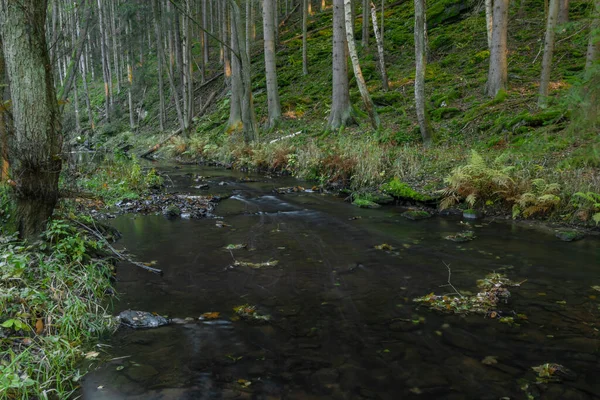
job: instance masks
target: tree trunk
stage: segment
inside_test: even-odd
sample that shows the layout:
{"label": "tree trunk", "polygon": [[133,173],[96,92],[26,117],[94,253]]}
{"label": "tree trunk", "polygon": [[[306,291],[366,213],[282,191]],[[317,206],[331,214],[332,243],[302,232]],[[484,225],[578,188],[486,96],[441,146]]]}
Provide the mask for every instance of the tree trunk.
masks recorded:
{"label": "tree trunk", "polygon": [[490,59],[486,91],[487,95],[493,98],[502,90],[506,90],[507,82],[507,37],[508,15],[509,0],[494,0],[492,39],[492,47],[490,51]]}
{"label": "tree trunk", "polygon": [[347,60],[347,50],[344,11],[344,0],[333,0],[333,32],[332,61],[333,76],[332,83],[332,102],[330,114],[327,127],[332,130],[336,130],[353,122],[352,111],[349,95],[348,69]]}
{"label": "tree trunk", "polygon": [[242,122],[245,141],[248,143],[258,141],[258,130],[252,92],[251,71],[251,63],[245,48],[245,33],[241,17],[239,4],[234,0],[230,0],[232,13],[232,35],[238,47],[237,54],[234,58],[239,58],[241,74],[242,94],[241,104]]}
{"label": "tree trunk", "polygon": [[487,38],[488,44],[488,49],[491,50],[492,46],[492,42],[493,20],[493,0],[485,0],[486,23]]}
{"label": "tree trunk", "polygon": [[62,142],[59,111],[46,39],[45,25],[47,0],[22,0],[18,2],[10,0],[0,0],[0,31],[3,41],[3,50],[10,87],[13,113],[13,132],[9,146],[9,155],[12,165],[12,176],[15,183],[14,190],[17,206],[15,224],[22,238],[34,239],[44,230],[58,200],[58,180],[61,168],[60,154]]}
{"label": "tree trunk", "polygon": [[274,14],[273,4],[273,0],[263,0],[263,19],[264,41],[265,73],[266,77],[269,121],[268,125],[270,129],[276,126],[281,117],[281,109],[278,90],[276,65],[275,46],[275,35],[273,23],[274,19],[273,12]]}
{"label": "tree trunk", "polygon": [[104,84],[105,100],[105,117],[107,122],[110,122],[110,106],[112,102],[111,97],[111,87],[110,68],[108,64],[108,59],[104,29],[105,23],[103,16],[103,9],[101,0],[97,0],[98,8],[98,13],[100,33],[100,40],[101,56],[103,75]]}
{"label": "tree trunk", "polygon": [[367,48],[369,44],[369,2],[371,0],[363,0],[362,3],[362,44],[363,48]]}
{"label": "tree trunk", "polygon": [[[230,71],[225,72],[230,74],[230,90],[231,94],[230,99],[230,112],[228,124],[228,130],[233,131],[239,130],[242,126],[242,121],[241,106],[243,94],[241,63],[241,59],[239,57],[239,50],[238,41],[236,35],[235,21],[228,11],[229,6],[225,6],[227,31],[230,33],[230,43],[233,50],[231,56],[231,64]],[[227,48],[224,53],[228,53]]]}
{"label": "tree trunk", "polygon": [[308,9],[310,0],[300,0],[303,2],[302,7],[302,13],[303,17],[302,24],[302,51],[303,73],[304,76],[308,75],[308,69],[307,46],[307,34],[308,16],[309,12]]}
{"label": "tree trunk", "polygon": [[417,117],[424,145],[429,146],[432,140],[431,129],[429,123],[426,107],[425,94],[425,79],[426,65],[425,42],[425,0],[414,0],[415,14],[415,21],[414,34],[416,63],[415,82],[415,100]]}
{"label": "tree trunk", "polygon": [[380,35],[379,28],[378,30],[377,13],[376,8],[373,2],[370,3],[371,10],[371,14],[373,26],[373,30],[376,38],[379,60],[379,64],[382,77],[382,87],[383,91],[389,91],[389,85],[387,73],[385,65],[384,52],[384,46],[383,39]]}
{"label": "tree trunk", "polygon": [[0,106],[0,130],[0,182],[6,182],[9,178],[8,146],[8,140],[6,122],[4,117],[6,112],[3,107],[4,97],[4,93],[6,85],[5,76],[5,66],[2,48],[2,38],[0,34]]}
{"label": "tree trunk", "polygon": [[164,96],[163,67],[164,50],[163,47],[162,20],[159,3],[159,0],[153,0],[152,3],[154,19],[156,40],[157,67],[158,73],[159,108],[158,112],[159,114],[159,124],[161,133],[165,128],[165,100]]}
{"label": "tree trunk", "polygon": [[594,0],[594,9],[592,22],[590,28],[590,35],[587,48],[586,63],[586,73],[589,74],[593,69],[594,64],[598,61],[600,54],[600,0]]}
{"label": "tree trunk", "polygon": [[544,52],[542,64],[542,69],[540,81],[538,104],[539,107],[544,108],[547,106],[548,89],[550,78],[555,40],[555,32],[559,7],[559,0],[550,0],[546,29]]}
{"label": "tree trunk", "polygon": [[356,45],[354,40],[354,36],[352,20],[352,13],[351,0],[344,0],[345,20],[345,28],[348,47],[354,73],[361,96],[368,114],[370,118],[373,129],[379,129],[381,124],[365,82],[362,72],[356,49]]}
{"label": "tree trunk", "polygon": [[568,22],[569,20],[569,0],[559,0],[559,9],[557,19],[557,23],[559,24],[563,24]]}

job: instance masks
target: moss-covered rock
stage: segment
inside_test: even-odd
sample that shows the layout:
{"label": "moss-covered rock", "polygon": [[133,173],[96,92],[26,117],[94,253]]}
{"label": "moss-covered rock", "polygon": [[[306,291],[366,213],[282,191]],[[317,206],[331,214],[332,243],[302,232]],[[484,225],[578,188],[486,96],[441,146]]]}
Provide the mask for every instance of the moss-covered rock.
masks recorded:
{"label": "moss-covered rock", "polygon": [[411,210],[401,213],[402,217],[412,220],[420,220],[429,218],[432,216],[429,212],[421,210]]}
{"label": "moss-covered rock", "polygon": [[372,201],[362,198],[358,198],[354,200],[352,204],[360,208],[367,208],[372,209],[381,207],[380,205]]}
{"label": "moss-covered rock", "polygon": [[560,230],[556,232],[555,236],[559,239],[566,242],[570,242],[579,240],[584,238],[585,235],[581,232],[575,230],[571,230],[563,229],[565,230]]}
{"label": "moss-covered rock", "polygon": [[401,182],[398,178],[394,178],[389,182],[381,186],[382,190],[395,198],[412,200],[419,202],[424,202],[431,201],[432,197],[423,194],[418,192],[411,188],[407,183]]}

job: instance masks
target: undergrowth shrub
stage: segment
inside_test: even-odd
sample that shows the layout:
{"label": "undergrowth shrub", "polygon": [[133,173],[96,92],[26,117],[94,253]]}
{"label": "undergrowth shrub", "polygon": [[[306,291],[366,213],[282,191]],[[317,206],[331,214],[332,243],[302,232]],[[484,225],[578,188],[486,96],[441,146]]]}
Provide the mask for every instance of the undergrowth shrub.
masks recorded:
{"label": "undergrowth shrub", "polygon": [[596,225],[600,224],[600,193],[592,192],[578,192],[573,195],[573,199],[574,203],[578,206],[579,210],[578,214],[582,220],[586,221],[591,218],[596,224]]}

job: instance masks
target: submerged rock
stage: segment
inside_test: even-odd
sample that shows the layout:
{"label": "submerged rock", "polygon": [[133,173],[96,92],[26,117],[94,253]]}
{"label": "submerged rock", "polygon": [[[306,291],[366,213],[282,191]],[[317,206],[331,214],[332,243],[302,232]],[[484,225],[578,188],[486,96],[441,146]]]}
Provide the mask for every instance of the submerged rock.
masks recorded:
{"label": "submerged rock", "polygon": [[168,206],[167,206],[163,213],[164,213],[165,216],[169,218],[175,218],[181,216],[181,209],[178,207],[174,205],[170,205]]}
{"label": "submerged rock", "polygon": [[578,231],[574,230],[560,230],[556,232],[555,236],[559,239],[563,241],[568,242],[579,240],[584,238],[584,234]]}
{"label": "submerged rock", "polygon": [[118,319],[121,323],[125,325],[135,329],[154,328],[166,325],[169,323],[167,319],[161,316],[152,314],[152,313],[143,311],[125,310],[119,314]]}
{"label": "submerged rock", "polygon": [[402,213],[401,216],[408,219],[413,220],[420,220],[429,218],[432,216],[429,212],[421,210],[410,210]]}

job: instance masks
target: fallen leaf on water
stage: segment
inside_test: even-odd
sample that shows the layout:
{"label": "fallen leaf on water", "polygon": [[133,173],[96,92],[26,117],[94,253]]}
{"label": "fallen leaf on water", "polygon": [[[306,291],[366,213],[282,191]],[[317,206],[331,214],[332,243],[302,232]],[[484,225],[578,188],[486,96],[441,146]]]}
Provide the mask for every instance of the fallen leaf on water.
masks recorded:
{"label": "fallen leaf on water", "polygon": [[116,367],[116,370],[119,371],[123,370],[124,368],[125,367],[121,365],[121,366]]}
{"label": "fallen leaf on water", "polygon": [[487,356],[480,362],[485,365],[493,365],[498,363],[497,358],[497,356]]}
{"label": "fallen leaf on water", "polygon": [[207,312],[201,315],[205,319],[215,319],[219,318],[220,314],[220,312]]}
{"label": "fallen leaf on water", "polygon": [[246,387],[250,386],[252,383],[253,382],[243,379],[238,379],[237,382],[239,384]]}
{"label": "fallen leaf on water", "polygon": [[600,292],[600,285],[595,285],[597,286],[593,286],[591,287],[592,289]]}
{"label": "fallen leaf on water", "polygon": [[93,351],[91,351],[87,353],[86,352],[85,357],[87,359],[94,359],[99,356],[99,352]]}
{"label": "fallen leaf on water", "polygon": [[105,387],[101,385],[97,387],[97,389],[101,390]]}
{"label": "fallen leaf on water", "polygon": [[396,249],[392,246],[386,243],[384,243],[373,247],[378,250],[391,251]]}

